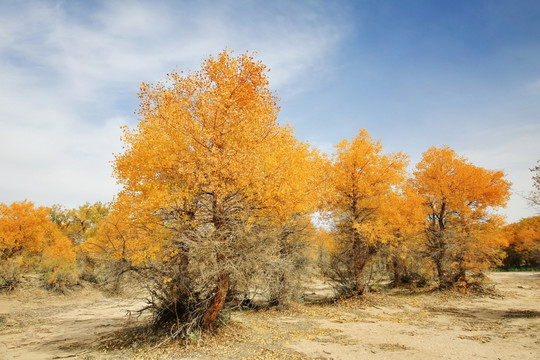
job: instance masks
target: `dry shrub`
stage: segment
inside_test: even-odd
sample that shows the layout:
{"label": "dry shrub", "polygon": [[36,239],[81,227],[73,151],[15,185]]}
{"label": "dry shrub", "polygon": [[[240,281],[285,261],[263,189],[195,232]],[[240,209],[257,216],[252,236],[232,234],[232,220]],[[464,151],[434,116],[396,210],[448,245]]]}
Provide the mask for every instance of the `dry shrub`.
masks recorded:
{"label": "dry shrub", "polygon": [[74,262],[65,262],[67,261],[60,259],[50,259],[42,262],[42,267],[44,284],[48,289],[59,292],[64,293],[73,288],[74,286],[79,284],[78,272]]}
{"label": "dry shrub", "polygon": [[7,259],[0,262],[0,290],[10,292],[20,283],[23,270],[22,265],[23,265],[23,261],[22,257],[16,257]]}
{"label": "dry shrub", "polygon": [[98,278],[97,269],[99,267],[98,263],[98,259],[92,256],[88,253],[80,250],[79,247],[76,258],[77,266],[79,270],[79,277],[80,279],[91,283],[98,284],[99,282]]}
{"label": "dry shrub", "polygon": [[[263,252],[263,244],[265,239],[253,234],[248,234],[239,226],[234,232],[230,231],[225,237],[210,230],[206,231],[199,229],[182,233],[172,242],[165,259],[148,262],[141,266],[132,267],[140,279],[146,286],[150,295],[147,307],[141,310],[150,310],[153,314],[155,322],[159,326],[168,325],[173,336],[186,336],[200,330],[206,313],[213,302],[216,291],[216,284],[221,284],[228,289],[237,288],[231,293],[244,294],[250,283],[246,274],[255,272],[251,269],[257,269],[255,260],[245,254],[256,249]],[[228,297],[230,302],[234,302],[235,298]]]}
{"label": "dry shrub", "polygon": [[96,285],[102,290],[113,295],[118,295],[137,287],[137,280],[130,278],[129,273],[131,269],[130,264],[126,261],[122,259],[109,258],[104,256],[97,256],[83,250],[79,250],[77,254],[77,267],[79,270],[79,276],[80,280],[86,281]]}
{"label": "dry shrub", "polygon": [[[336,232],[336,240],[332,249],[322,248],[320,252],[319,263],[320,270],[324,277],[327,278],[338,296],[348,297],[355,295],[360,295],[370,290],[370,284],[372,277],[372,265],[379,250],[374,247],[366,245],[356,249],[356,255],[353,249],[353,243],[348,236]],[[357,262],[361,262],[361,276],[357,276],[355,269]]]}
{"label": "dry shrub", "polygon": [[265,263],[261,264],[263,273],[259,275],[265,286],[263,294],[266,296],[268,306],[277,306],[281,308],[287,307],[291,302],[302,301],[303,293],[303,288],[302,284],[309,276],[310,262],[307,253],[309,249],[308,238],[311,234],[313,230],[312,224],[306,219],[293,221],[273,229],[271,232],[271,238],[275,239],[269,253],[267,254]]}
{"label": "dry shrub", "polygon": [[111,259],[107,261],[99,261],[97,266],[93,269],[93,274],[95,277],[95,283],[103,290],[112,295],[116,295],[127,294],[135,290],[136,291],[141,289],[140,279],[132,271],[131,265],[125,261],[120,259]]}
{"label": "dry shrub", "polygon": [[330,282],[335,291],[338,296],[349,296],[353,294],[356,284],[356,279],[353,272],[352,257],[347,249],[337,249],[332,252],[322,251],[319,261],[319,265],[322,275],[331,281]]}
{"label": "dry shrub", "polygon": [[233,308],[239,308],[263,300],[259,305],[285,306],[289,302],[298,299],[301,289],[300,282],[306,258],[301,251],[304,247],[300,230],[290,231],[278,226],[248,224],[242,221],[233,224],[229,224],[228,230],[217,233],[211,229],[196,229],[178,234],[171,243],[163,258],[130,267],[140,283],[145,285],[150,295],[147,301],[147,306],[140,311],[152,311],[155,326],[162,328],[166,328],[173,337],[187,337],[202,330],[205,315],[212,304],[217,293],[216,284],[222,284],[226,280],[227,296],[218,323],[227,318],[227,312]]}
{"label": "dry shrub", "polygon": [[433,263],[424,254],[417,238],[411,240],[395,246],[390,246],[388,255],[390,267],[393,273],[392,280],[392,287],[411,287],[422,288],[431,284],[434,279],[434,274]]}

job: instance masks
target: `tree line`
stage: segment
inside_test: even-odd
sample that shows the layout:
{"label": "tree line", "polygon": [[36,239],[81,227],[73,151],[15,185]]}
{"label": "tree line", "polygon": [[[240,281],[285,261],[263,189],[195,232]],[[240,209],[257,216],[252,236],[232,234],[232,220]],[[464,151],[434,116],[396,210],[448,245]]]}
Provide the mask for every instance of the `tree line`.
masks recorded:
{"label": "tree line", "polygon": [[[518,252],[531,251],[526,261],[538,261],[539,225],[535,217],[521,229],[507,228],[496,210],[506,205],[511,187],[503,172],[476,166],[447,146],[429,148],[411,173],[406,170],[410,162],[406,153],[384,153],[380,140],[374,140],[365,129],[336,145],[334,155],[328,156],[296,138],[291,127],[278,123],[278,97],[269,90],[267,68],[248,53],[236,55],[226,50],[215,57],[209,57],[198,71],[187,73],[170,72],[162,82],[141,85],[138,125],[134,128],[123,127],[123,149],[113,160],[113,175],[122,189],[109,204],[86,204],[76,209],[34,207],[28,200],[0,206],[0,286],[12,287],[18,282],[18,268],[44,269],[47,286],[60,289],[81,279],[118,285],[119,274],[133,274],[149,293],[147,309],[153,312],[155,323],[168,325],[175,337],[216,326],[224,309],[252,305],[255,294],[264,297],[268,306],[283,306],[301,296],[301,283],[308,272],[320,274],[343,296],[358,296],[370,290],[371,264],[382,260],[390,273],[395,286],[434,279],[442,290],[456,286],[464,290],[480,282],[486,269],[503,261],[505,246]],[[312,220],[315,213],[330,225],[319,229]]]}

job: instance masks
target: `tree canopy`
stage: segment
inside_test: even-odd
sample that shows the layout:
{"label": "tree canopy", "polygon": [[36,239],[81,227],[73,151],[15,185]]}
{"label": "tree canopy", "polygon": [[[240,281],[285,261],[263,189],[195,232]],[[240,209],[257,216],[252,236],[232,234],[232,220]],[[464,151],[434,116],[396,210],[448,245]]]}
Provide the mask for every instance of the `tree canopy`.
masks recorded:
{"label": "tree canopy", "polygon": [[510,184],[502,171],[490,170],[475,166],[447,146],[439,148],[433,146],[424,153],[422,159],[416,166],[411,183],[413,187],[423,199],[427,213],[426,242],[426,253],[435,263],[441,286],[446,287],[456,282],[459,278],[463,278],[473,259],[479,259],[483,245],[489,246],[491,237],[478,236],[481,232],[490,229],[493,222],[499,221],[496,215],[489,210],[504,206],[509,197]]}
{"label": "tree canopy", "polygon": [[[99,248],[112,248],[133,265],[146,264],[158,258],[173,263],[177,261],[196,267],[202,252],[216,269],[204,281],[213,290],[195,300],[205,308],[196,318],[194,326],[211,327],[222,307],[231,282],[232,271],[228,267],[249,240],[247,234],[251,228],[287,223],[291,217],[307,216],[318,206],[320,183],[319,173],[325,161],[318,153],[294,137],[291,128],[277,123],[278,106],[276,97],[269,89],[265,66],[248,54],[234,55],[226,50],[216,57],[207,58],[200,70],[186,74],[173,72],[163,81],[153,85],[143,84],[140,91],[139,125],[134,129],[124,128],[124,151],[114,157],[114,174],[122,189],[113,203],[111,219],[93,242]],[[187,273],[163,275],[172,286],[188,286],[183,278]]]}

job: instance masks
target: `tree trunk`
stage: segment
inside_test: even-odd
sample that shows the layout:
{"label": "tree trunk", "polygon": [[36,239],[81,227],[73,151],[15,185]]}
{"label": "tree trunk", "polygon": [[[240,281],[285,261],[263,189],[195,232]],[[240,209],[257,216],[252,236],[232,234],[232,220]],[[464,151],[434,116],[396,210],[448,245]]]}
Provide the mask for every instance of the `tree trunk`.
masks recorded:
{"label": "tree trunk", "polygon": [[[212,329],[216,321],[220,311],[222,310],[227,295],[229,284],[229,275],[223,268],[224,259],[222,254],[218,252],[217,255],[217,263],[220,270],[218,277],[213,299],[212,302],[204,315],[201,326],[204,329]],[[224,219],[224,212],[222,202],[214,195],[212,206],[212,221],[216,234],[221,234],[225,226]]]}
{"label": "tree trunk", "polygon": [[362,259],[363,260],[356,261],[354,266],[355,270],[355,292],[361,295],[362,294],[364,293],[364,288],[366,284],[364,283],[363,278],[363,271],[368,261],[368,257],[367,256]]}
{"label": "tree trunk", "polygon": [[212,329],[216,321],[218,316],[224,305],[229,285],[229,274],[222,270],[219,275],[214,297],[210,306],[203,317],[202,324],[202,329]]}
{"label": "tree trunk", "polygon": [[400,259],[396,256],[394,256],[392,260],[393,271],[394,277],[393,287],[400,287],[403,285],[402,280],[401,263]]}
{"label": "tree trunk", "polygon": [[289,284],[285,284],[285,281],[287,281],[286,274],[284,269],[283,268],[279,278],[279,282],[276,285],[275,293],[273,294],[272,295],[269,301],[269,306],[272,307],[277,307],[284,304],[285,296],[285,291],[287,291],[288,285]]}
{"label": "tree trunk", "polygon": [[375,253],[359,239],[355,239],[353,246],[353,262],[355,281],[355,286],[354,291],[360,295],[364,293],[365,284],[363,280],[363,272],[366,265]]}
{"label": "tree trunk", "polygon": [[442,259],[435,259],[435,262],[437,270],[439,286],[439,289],[447,289],[452,286],[452,282],[444,268]]}

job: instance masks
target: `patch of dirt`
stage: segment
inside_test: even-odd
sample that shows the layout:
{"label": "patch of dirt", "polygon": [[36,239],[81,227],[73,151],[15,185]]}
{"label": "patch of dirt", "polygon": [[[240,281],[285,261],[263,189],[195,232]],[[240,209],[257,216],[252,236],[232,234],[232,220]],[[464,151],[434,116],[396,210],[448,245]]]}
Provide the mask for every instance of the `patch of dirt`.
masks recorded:
{"label": "patch of dirt", "polygon": [[68,294],[57,294],[31,286],[20,288],[9,294],[0,294],[0,360],[15,359],[59,359],[68,358],[72,359],[95,358],[92,353],[96,351],[100,343],[102,337],[123,328],[136,326],[140,321],[133,317],[127,316],[127,311],[139,309],[144,303],[142,297],[111,297],[92,287],[87,285]]}
{"label": "patch of dirt", "polygon": [[[56,295],[37,289],[21,289],[11,294],[0,295],[0,359],[216,359],[401,359],[405,358],[454,359],[537,359],[540,352],[540,273],[523,273],[493,273],[490,277],[496,290],[481,296],[463,296],[449,292],[415,292],[399,289],[334,303],[305,305],[295,305],[285,311],[273,310],[234,312],[229,321],[216,332],[193,336],[190,341],[170,341],[157,348],[152,347],[161,340],[145,338],[145,333],[136,330],[146,321],[126,316],[126,310],[137,310],[145,304],[141,293],[126,297],[109,297],[92,288],[86,288],[67,295]],[[316,301],[333,292],[319,282],[307,295]]]}

